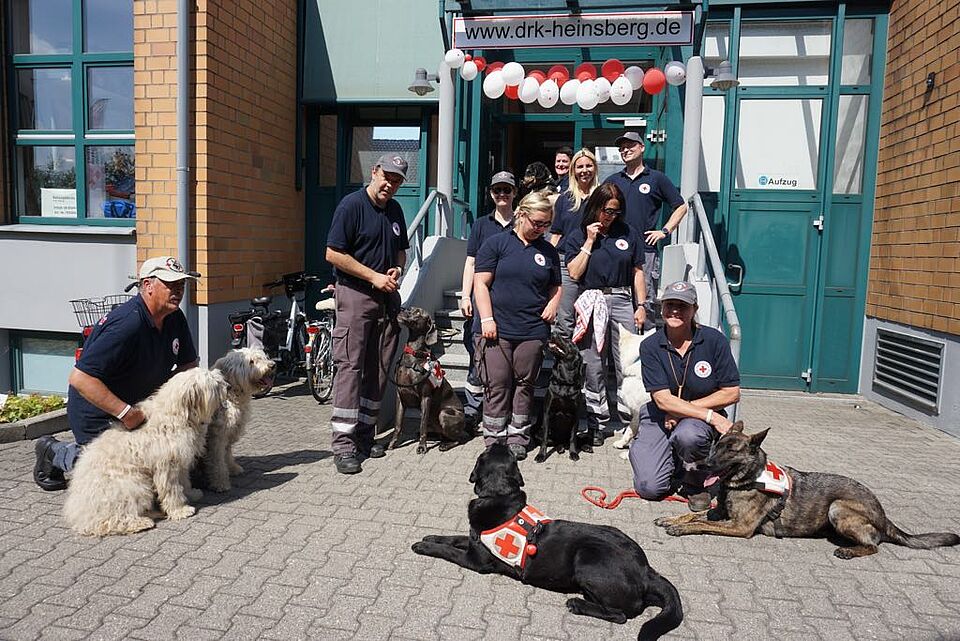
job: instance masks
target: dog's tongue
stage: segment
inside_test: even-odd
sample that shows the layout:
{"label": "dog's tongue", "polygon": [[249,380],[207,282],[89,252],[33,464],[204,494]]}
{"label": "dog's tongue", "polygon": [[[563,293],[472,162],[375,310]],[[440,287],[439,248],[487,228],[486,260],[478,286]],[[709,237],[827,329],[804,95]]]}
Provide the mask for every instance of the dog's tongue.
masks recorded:
{"label": "dog's tongue", "polygon": [[706,479],[703,484],[704,487],[709,487],[716,483],[719,479],[719,477],[715,475],[716,476],[711,476]]}

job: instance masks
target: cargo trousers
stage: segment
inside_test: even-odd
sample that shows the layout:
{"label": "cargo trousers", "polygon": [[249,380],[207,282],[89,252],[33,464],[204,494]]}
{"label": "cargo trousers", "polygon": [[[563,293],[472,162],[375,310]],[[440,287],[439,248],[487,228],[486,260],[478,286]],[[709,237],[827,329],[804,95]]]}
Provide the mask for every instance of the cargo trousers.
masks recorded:
{"label": "cargo trousers", "polygon": [[481,336],[475,339],[475,364],[478,375],[485,388],[481,433],[487,448],[499,441],[508,445],[517,444],[525,447],[529,444],[535,386],[543,360],[544,339],[513,340],[501,338],[489,341]]}

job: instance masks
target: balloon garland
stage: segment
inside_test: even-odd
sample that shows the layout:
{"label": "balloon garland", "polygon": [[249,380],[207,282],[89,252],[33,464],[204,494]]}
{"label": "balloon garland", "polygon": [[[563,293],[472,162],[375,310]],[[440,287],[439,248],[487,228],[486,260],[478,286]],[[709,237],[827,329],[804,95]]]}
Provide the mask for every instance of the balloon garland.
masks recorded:
{"label": "balloon garland", "polygon": [[662,92],[667,85],[678,86],[686,82],[686,67],[681,61],[668,62],[662,70],[657,68],[643,69],[634,65],[625,67],[621,60],[611,59],[604,62],[599,69],[591,62],[583,62],[571,72],[565,65],[554,65],[545,71],[536,68],[527,73],[522,65],[514,61],[489,63],[481,56],[474,57],[458,49],[451,49],[444,54],[444,61],[451,69],[458,69],[462,80],[471,81],[483,74],[482,89],[485,96],[491,99],[505,98],[528,104],[537,103],[546,110],[560,103],[570,106],[576,104],[587,112],[608,101],[623,107],[633,99],[635,92],[642,90],[651,96]]}

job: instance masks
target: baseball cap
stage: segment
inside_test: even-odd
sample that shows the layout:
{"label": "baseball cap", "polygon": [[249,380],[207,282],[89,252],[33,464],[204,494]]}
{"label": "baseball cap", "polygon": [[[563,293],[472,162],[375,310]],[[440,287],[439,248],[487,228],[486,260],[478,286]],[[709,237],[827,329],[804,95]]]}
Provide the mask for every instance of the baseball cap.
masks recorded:
{"label": "baseball cap", "polygon": [[174,282],[189,279],[195,280],[201,275],[197,272],[193,271],[185,271],[182,265],[175,257],[169,256],[161,256],[146,260],[140,268],[138,281],[146,278],[155,277],[165,282]]}
{"label": "baseball cap", "polygon": [[395,153],[385,153],[379,157],[376,166],[379,166],[383,171],[400,175],[405,181],[407,177],[406,173],[408,168],[408,163],[403,157]]}
{"label": "baseball cap", "polygon": [[619,146],[622,140],[627,140],[643,144],[643,138],[641,133],[633,131],[627,131],[620,135],[615,141],[615,145]]}
{"label": "baseball cap", "polygon": [[697,293],[695,287],[690,283],[683,281],[677,281],[667,286],[660,298],[661,301],[672,300],[676,300],[684,302],[691,305],[697,305]]}
{"label": "baseball cap", "polygon": [[497,184],[507,184],[512,187],[516,187],[515,177],[511,172],[505,171],[500,171],[492,176],[490,184],[491,187]]}

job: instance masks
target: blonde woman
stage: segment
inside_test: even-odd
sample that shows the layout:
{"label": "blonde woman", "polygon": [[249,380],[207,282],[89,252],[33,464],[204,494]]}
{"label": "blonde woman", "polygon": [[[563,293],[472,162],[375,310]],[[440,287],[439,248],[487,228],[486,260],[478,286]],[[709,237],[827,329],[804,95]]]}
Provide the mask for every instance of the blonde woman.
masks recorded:
{"label": "blonde woman", "polygon": [[[555,205],[554,223],[551,229],[552,236],[551,241],[557,248],[561,257],[561,265],[565,265],[566,240],[568,240],[571,232],[579,228],[586,202],[597,186],[597,162],[593,153],[584,147],[572,157],[570,165],[573,178],[569,184],[569,188],[561,194]],[[563,292],[556,323],[557,329],[569,338],[572,334],[575,317],[573,308],[578,292],[578,284],[570,278],[567,270],[562,268],[562,282]],[[580,249],[575,247],[574,253]]]}
{"label": "blonde woman", "polygon": [[475,364],[479,377],[486,387],[481,429],[486,447],[504,441],[519,461],[526,458],[532,416],[534,388],[543,358],[543,347],[555,318],[561,295],[560,261],[558,251],[542,237],[552,223],[553,209],[547,195],[541,192],[532,192],[523,198],[516,210],[513,230],[492,236],[480,247],[475,260],[474,293],[476,307],[474,333],[476,337]]}

